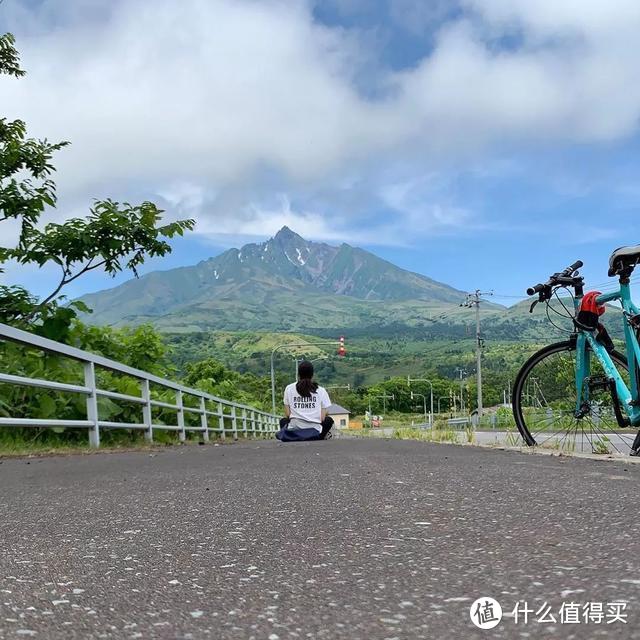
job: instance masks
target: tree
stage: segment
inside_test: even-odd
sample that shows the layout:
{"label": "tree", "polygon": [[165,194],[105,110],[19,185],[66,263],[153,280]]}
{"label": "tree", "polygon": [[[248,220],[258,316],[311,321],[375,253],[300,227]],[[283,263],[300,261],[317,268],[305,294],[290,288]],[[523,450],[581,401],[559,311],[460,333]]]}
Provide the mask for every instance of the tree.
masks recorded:
{"label": "tree", "polygon": [[[27,137],[25,123],[20,120],[10,121],[0,117],[0,224],[14,219],[19,226],[18,242],[14,247],[0,247],[0,266],[10,260],[23,264],[35,264],[41,267],[50,263],[58,264],[61,272],[60,280],[52,292],[40,300],[20,286],[0,286],[0,321],[29,327],[48,337],[60,340],[68,339],[71,323],[77,316],[77,311],[91,311],[79,301],[62,307],[64,287],[90,271],[101,269],[113,277],[122,270],[129,270],[137,277],[137,269],[147,257],[162,256],[172,252],[167,240],[194,228],[194,221],[190,219],[161,224],[163,211],[150,201],[138,205],[122,204],[110,199],[95,202],[86,218],[74,218],[60,224],[50,223],[40,230],[38,223],[46,208],[56,206],[56,186],[51,176],[55,170],[52,161],[53,155],[70,143],[66,142],[52,143]],[[14,38],[11,34],[0,35],[0,74],[20,78],[25,73],[20,66]]]}
{"label": "tree", "polygon": [[193,227],[193,220],[179,221],[159,226],[162,212],[153,203],[145,202],[137,206],[119,204],[110,200],[95,203],[88,218],[73,218],[61,224],[47,224],[42,231],[29,225],[23,232],[19,245],[13,249],[0,249],[0,260],[13,259],[21,264],[34,263],[41,267],[48,263],[55,263],[61,268],[61,278],[53,292],[25,312],[23,305],[12,310],[15,318],[29,321],[46,311],[47,306],[58,297],[63,287],[90,271],[100,268],[113,276],[124,269],[131,270],[137,277],[137,267],[142,264],[147,256],[163,256],[171,251],[171,246],[162,238],[171,238]]}
{"label": "tree", "polygon": [[[68,142],[50,143],[46,140],[34,140],[26,137],[26,124],[20,120],[9,121],[5,118],[0,118],[0,223],[12,219],[17,220],[21,227],[20,242],[25,232],[35,225],[47,206],[54,207],[56,202],[56,193],[55,184],[50,177],[54,170],[51,160],[54,153],[67,146]],[[19,79],[26,73],[19,67],[19,55],[15,48],[12,34],[0,35],[0,75],[8,75]]]}
{"label": "tree", "polygon": [[204,360],[186,364],[184,382],[188,386],[199,389],[222,398],[232,398],[236,401],[267,410],[270,406],[270,380],[266,377],[260,378],[250,373],[240,373],[227,368],[220,362],[211,357]]}

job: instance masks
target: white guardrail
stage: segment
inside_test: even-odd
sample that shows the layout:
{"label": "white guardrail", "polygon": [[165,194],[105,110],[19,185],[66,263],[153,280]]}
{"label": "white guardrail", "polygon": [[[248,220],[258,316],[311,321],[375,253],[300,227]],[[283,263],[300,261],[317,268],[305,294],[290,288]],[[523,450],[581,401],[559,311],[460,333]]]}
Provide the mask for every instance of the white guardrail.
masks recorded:
{"label": "white guardrail", "polygon": [[[67,420],[0,417],[0,426],[23,427],[58,427],[88,429],[90,447],[100,447],[100,429],[116,429],[143,430],[148,441],[153,441],[153,430],[177,431],[181,441],[185,441],[187,432],[200,432],[204,441],[208,441],[210,432],[218,433],[222,439],[229,433],[237,439],[239,433],[246,435],[262,435],[275,433],[279,427],[278,418],[272,414],[244,405],[223,399],[193,388],[189,388],[168,380],[100,356],[41,337],[0,323],[0,340],[22,344],[50,353],[54,353],[81,362],[84,367],[84,386],[0,373],[0,383],[43,388],[53,392],[78,393],[86,396],[86,420]],[[142,422],[138,423],[124,423],[101,420],[99,414],[98,397],[103,397],[141,405]],[[96,382],[96,367],[127,375],[140,381],[141,396],[128,395],[98,388]],[[153,424],[153,407],[165,408],[175,412],[177,425]],[[175,403],[165,402],[151,398],[151,384],[175,392]],[[185,425],[185,412],[200,415],[200,426],[194,427]],[[199,407],[192,407],[184,402],[189,398],[196,399]],[[210,425],[209,418],[214,418],[215,426]]]}

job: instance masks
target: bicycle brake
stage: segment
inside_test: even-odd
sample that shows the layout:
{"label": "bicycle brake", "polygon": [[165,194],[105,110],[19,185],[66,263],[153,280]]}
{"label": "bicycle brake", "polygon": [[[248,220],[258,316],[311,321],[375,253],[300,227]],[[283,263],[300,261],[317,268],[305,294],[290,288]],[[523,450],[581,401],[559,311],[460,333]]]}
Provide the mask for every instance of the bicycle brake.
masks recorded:
{"label": "bicycle brake", "polygon": [[630,326],[637,330],[640,329],[640,314],[637,314],[633,315],[627,315],[627,319],[629,323]]}

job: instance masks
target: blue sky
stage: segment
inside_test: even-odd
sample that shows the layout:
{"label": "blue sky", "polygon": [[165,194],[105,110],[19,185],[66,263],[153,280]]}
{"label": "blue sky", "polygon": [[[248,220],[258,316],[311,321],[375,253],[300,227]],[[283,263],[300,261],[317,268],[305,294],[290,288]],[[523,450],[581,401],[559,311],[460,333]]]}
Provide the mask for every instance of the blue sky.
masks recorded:
{"label": "blue sky", "polygon": [[[0,7],[0,29],[16,33],[28,74],[25,80],[0,79],[2,115],[25,117],[33,134],[74,143],[58,156],[60,208],[48,216],[54,221],[85,212],[93,198],[158,201],[170,217],[196,217],[197,232],[176,243],[174,255],[146,266],[145,270],[193,263],[245,242],[265,239],[286,224],[308,239],[362,246],[399,265],[467,290],[478,288],[512,296],[578,258],[586,262],[585,274],[592,283],[605,282],[608,255],[617,245],[638,243],[640,74],[640,7],[636,1],[572,0],[449,0],[262,0],[115,0],[6,0]],[[55,272],[11,267],[3,280],[23,283],[43,295],[55,279]],[[113,285],[109,278],[95,274],[68,291],[71,296]]]}

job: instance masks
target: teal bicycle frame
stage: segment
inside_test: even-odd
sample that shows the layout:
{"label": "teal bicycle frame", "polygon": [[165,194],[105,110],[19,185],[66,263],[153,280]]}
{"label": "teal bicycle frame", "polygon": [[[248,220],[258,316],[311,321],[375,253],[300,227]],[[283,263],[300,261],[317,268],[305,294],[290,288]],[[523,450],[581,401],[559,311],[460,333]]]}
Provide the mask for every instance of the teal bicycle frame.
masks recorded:
{"label": "teal bicycle frame", "polygon": [[[621,409],[626,413],[632,426],[640,426],[640,398],[638,374],[638,365],[640,361],[640,345],[633,329],[628,321],[629,317],[640,314],[640,309],[632,302],[629,283],[620,283],[620,290],[597,296],[597,304],[603,304],[615,301],[620,301],[622,308],[623,324],[627,358],[629,371],[630,389],[626,384],[606,348],[598,342],[594,331],[579,330],[577,335],[576,352],[576,367],[575,371],[577,395],[576,414],[580,412],[583,404],[589,400],[589,387],[588,380],[591,370],[591,355],[593,354],[601,364],[607,377],[614,380]],[[576,296],[575,303],[577,314],[583,296]]]}

